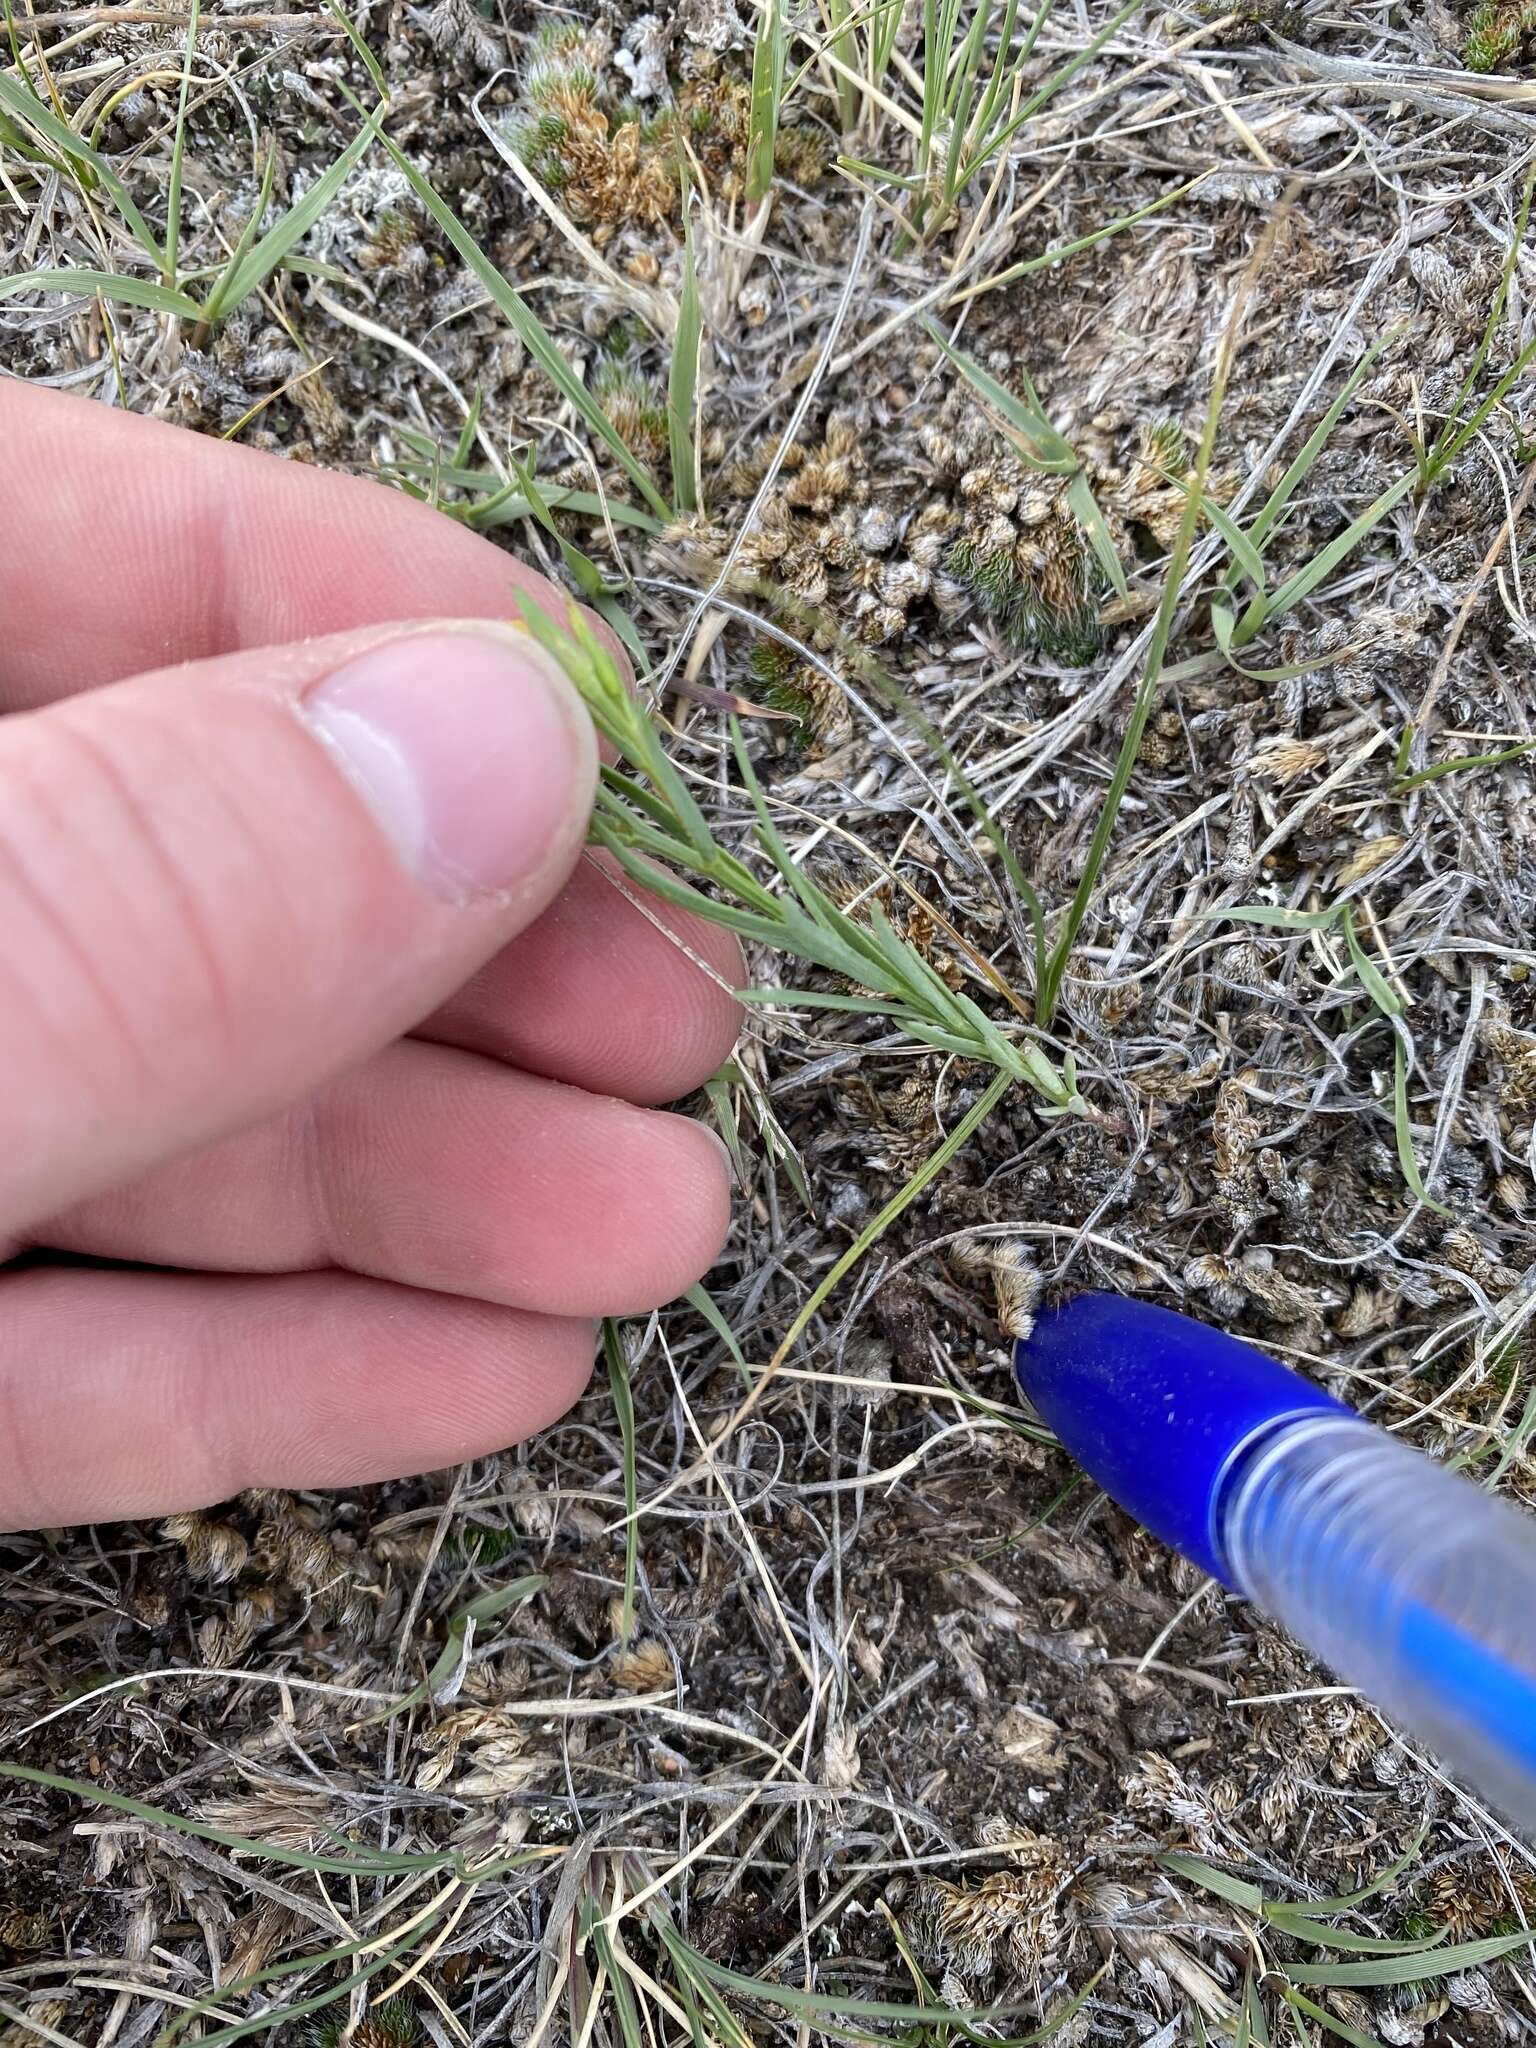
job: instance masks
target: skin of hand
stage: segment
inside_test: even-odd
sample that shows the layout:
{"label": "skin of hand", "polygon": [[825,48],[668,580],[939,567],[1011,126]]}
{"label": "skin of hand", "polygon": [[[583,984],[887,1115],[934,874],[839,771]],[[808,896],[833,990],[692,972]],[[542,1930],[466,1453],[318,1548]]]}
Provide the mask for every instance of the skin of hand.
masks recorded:
{"label": "skin of hand", "polygon": [[563,1414],[588,1380],[596,1319],[668,1301],[708,1269],[727,1231],[730,1191],[725,1149],[699,1124],[652,1108],[701,1084],[734,1042],[741,966],[733,942],[655,903],[646,916],[582,850],[597,766],[591,726],[567,680],[508,619],[522,590],[551,609],[564,602],[540,577],[444,517],[368,480],[318,472],[69,397],[0,379],[0,424],[13,504],[0,573],[0,1257],[0,1322],[0,1529],[157,1514],[212,1503],[249,1486],[342,1487],[442,1466],[510,1444]]}

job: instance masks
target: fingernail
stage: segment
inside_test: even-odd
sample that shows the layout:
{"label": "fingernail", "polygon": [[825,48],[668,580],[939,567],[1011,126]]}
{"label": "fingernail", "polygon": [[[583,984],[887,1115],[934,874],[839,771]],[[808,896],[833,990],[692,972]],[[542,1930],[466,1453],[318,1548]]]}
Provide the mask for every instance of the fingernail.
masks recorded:
{"label": "fingernail", "polygon": [[490,624],[456,629],[435,628],[382,643],[344,665],[307,696],[302,707],[313,729],[372,811],[407,867],[436,894],[457,902],[514,891],[583,831],[596,768],[591,727],[571,685],[550,670],[526,635]]}

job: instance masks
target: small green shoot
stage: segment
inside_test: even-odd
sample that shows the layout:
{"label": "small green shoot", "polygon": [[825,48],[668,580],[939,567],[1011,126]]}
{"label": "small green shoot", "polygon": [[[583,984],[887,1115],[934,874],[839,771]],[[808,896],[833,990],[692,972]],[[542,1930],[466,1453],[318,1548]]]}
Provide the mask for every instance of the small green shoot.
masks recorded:
{"label": "small green shoot", "polygon": [[[1396,772],[1391,790],[1394,796],[1400,796],[1450,775],[1484,768],[1499,767],[1528,756],[1536,749],[1536,739],[1520,741],[1497,751],[1453,757],[1413,773]],[[1405,738],[1411,749],[1413,733],[1411,727],[1405,729]],[[1401,759],[1406,763],[1406,753]]]}
{"label": "small green shoot", "polygon": [[650,511],[665,524],[673,514],[649,473],[615,429],[595,397],[578,376],[542,322],[487,255],[429,181],[387,134],[380,136],[386,150],[419,199],[559,394],[569,403],[588,430],[627,475]]}
{"label": "small green shoot", "polygon": [[[0,108],[14,116],[81,181],[104,192],[158,276],[154,278],[84,268],[25,271],[0,279],[0,299],[25,291],[58,290],[146,308],[180,318],[199,330],[211,328],[263,285],[325,211],[379,135],[388,107],[379,104],[346,150],[263,236],[258,229],[272,190],[276,159],[268,155],[255,208],[229,259],[201,300],[176,273],[185,132],[186,81],[191,75],[189,50],[171,169],[166,240],[162,243],[154,234],[118,173],[23,82],[0,73]],[[198,17],[194,8],[188,36],[194,36]]]}
{"label": "small green shoot", "polygon": [[1429,447],[1418,448],[1417,483],[1421,495],[1442,477],[1536,355],[1536,341],[1527,345],[1482,401],[1463,419],[1463,414],[1479,382],[1504,319],[1526,235],[1536,183],[1536,166],[1527,172],[1514,228],[1501,270],[1500,280],[1477,350],[1440,433]]}
{"label": "small green shoot", "polygon": [[1392,1028],[1394,1048],[1393,1119],[1399,1164],[1410,1191],[1421,1204],[1444,1217],[1451,1213],[1427,1192],[1414,1150],[1407,1084],[1414,1044],[1403,1020],[1406,1006],[1361,943],[1347,899],[1324,910],[1307,912],[1261,905],[1239,906],[1209,912],[1210,916],[1293,931],[1339,930],[1356,976],[1373,1006]]}
{"label": "small green shoot", "polygon": [[[862,993],[753,989],[740,992],[744,1001],[845,1011],[884,1019],[917,1042],[994,1067],[1006,1081],[1023,1082],[1037,1095],[1043,1115],[1085,1114],[1070,1054],[1059,1070],[1030,1038],[1006,1034],[964,991],[952,991],[916,949],[902,940],[876,904],[857,920],[838,907],[802,870],[780,838],[734,719],[732,729],[738,773],[757,818],[757,842],[780,886],[776,890],[714,840],[702,812],[663,745],[656,725],[625,684],[613,660],[573,608],[564,630],[523,598],[524,619],[534,636],[572,678],[600,733],[621,756],[622,765],[604,767],[590,834],[639,885],[700,917],[840,978]],[[694,874],[710,894],[679,879]]]}
{"label": "small green shoot", "polygon": [[754,43],[744,197],[749,221],[759,214],[772,191],[778,126],[783,101],[786,45],[782,0],[763,0]]}
{"label": "small green shoot", "polygon": [[534,1573],[525,1575],[467,1604],[451,1618],[444,1645],[424,1678],[404,1696],[370,1720],[384,1723],[418,1706],[447,1697],[461,1681],[478,1626],[529,1600],[549,1582],[544,1574]]}
{"label": "small green shoot", "polygon": [[927,244],[954,223],[974,184],[997,165],[1016,136],[1100,53],[1141,7],[1144,0],[1128,0],[1089,41],[1026,96],[1023,91],[1024,74],[1055,1],[1040,0],[1030,21],[1020,28],[1021,0],[977,0],[967,23],[962,16],[962,0],[922,0],[922,102],[912,175],[890,180],[907,189],[903,218],[909,237]]}
{"label": "small green shoot", "polygon": [[[1210,614],[1217,646],[1236,668],[1235,654],[1319,589],[1397,506],[1411,495],[1421,498],[1441,480],[1536,358],[1536,340],[1528,344],[1480,400],[1473,398],[1504,317],[1528,223],[1536,175],[1529,172],[1499,284],[1474,359],[1441,428],[1431,442],[1414,441],[1414,466],[1386,487],[1324,547],[1272,591],[1267,587],[1266,548],[1299,486],[1306,479],[1368,371],[1402,330],[1383,336],[1366,351],[1256,517],[1241,530],[1218,508],[1204,501],[1204,511],[1228,545],[1232,560]],[[1289,671],[1241,671],[1265,679]],[[1239,604],[1239,591],[1244,582],[1249,586]]]}
{"label": "small green shoot", "polygon": [[200,18],[200,0],[190,0],[167,191],[164,281],[173,290],[176,284],[187,118]]}

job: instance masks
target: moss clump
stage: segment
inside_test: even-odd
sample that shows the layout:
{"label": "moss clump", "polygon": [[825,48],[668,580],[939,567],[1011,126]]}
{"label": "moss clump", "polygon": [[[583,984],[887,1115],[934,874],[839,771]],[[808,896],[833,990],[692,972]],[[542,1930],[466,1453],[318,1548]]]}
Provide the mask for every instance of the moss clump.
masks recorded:
{"label": "moss clump", "polygon": [[310,2048],[341,2048],[345,2038],[352,2048],[419,2048],[426,2038],[416,2008],[408,1997],[400,1995],[370,2009],[354,2031],[347,2035],[347,2014],[322,2020],[313,2027],[309,2036]]}
{"label": "moss clump", "polygon": [[1536,31],[1536,0],[1483,0],[1467,17],[1463,33],[1462,60],[1468,70],[1477,73],[1489,73],[1502,67],[1510,60],[1519,57]]}
{"label": "moss clump", "polygon": [[596,369],[592,384],[593,393],[607,418],[631,452],[644,463],[655,465],[667,451],[668,437],[665,407],[659,390],[653,382],[630,368],[624,361],[610,358]]}
{"label": "moss clump", "polygon": [[[564,22],[536,36],[523,68],[520,104],[507,116],[504,132],[515,153],[600,245],[623,227],[656,226],[679,218],[683,164],[692,153],[709,184],[729,197],[740,190],[750,136],[751,92],[744,78],[722,71],[712,54],[694,50],[685,58],[674,104],[655,110],[603,92],[585,32],[579,24]],[[779,129],[774,160],[781,174],[803,184],[815,182],[826,169],[827,146],[817,130],[791,123]]]}
{"label": "moss clump", "polygon": [[1058,514],[1048,520],[1010,536],[962,534],[950,545],[944,566],[948,574],[967,588],[1015,644],[1033,647],[1068,666],[1083,666],[1094,658],[1102,643],[1102,633],[1092,596],[1088,557],[1073,523]]}
{"label": "moss clump", "polygon": [[505,131],[510,145],[530,171],[599,242],[633,222],[656,225],[676,214],[680,194],[679,153],[671,117],[642,117],[631,104],[604,102],[580,24],[553,24],[536,37],[523,70],[521,104],[510,117]]}
{"label": "moss clump", "polygon": [[846,731],[848,709],[842,693],[821,670],[798,659],[792,650],[775,641],[757,641],[747,659],[753,682],[753,695],[768,709],[782,713],[795,722],[788,728],[792,741],[800,748],[824,744]]}

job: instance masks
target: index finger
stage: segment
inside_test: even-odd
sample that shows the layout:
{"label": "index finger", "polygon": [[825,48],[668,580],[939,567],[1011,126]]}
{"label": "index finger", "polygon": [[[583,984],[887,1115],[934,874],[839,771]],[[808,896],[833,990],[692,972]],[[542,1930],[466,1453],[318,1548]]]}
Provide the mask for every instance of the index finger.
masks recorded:
{"label": "index finger", "polygon": [[91,400],[0,377],[0,445],[5,451],[10,503],[27,514],[11,520],[0,555],[0,711],[27,708],[147,670],[384,622],[449,616],[505,618],[522,592],[548,607],[567,602],[543,577],[432,508],[368,479],[323,471],[123,413]]}

